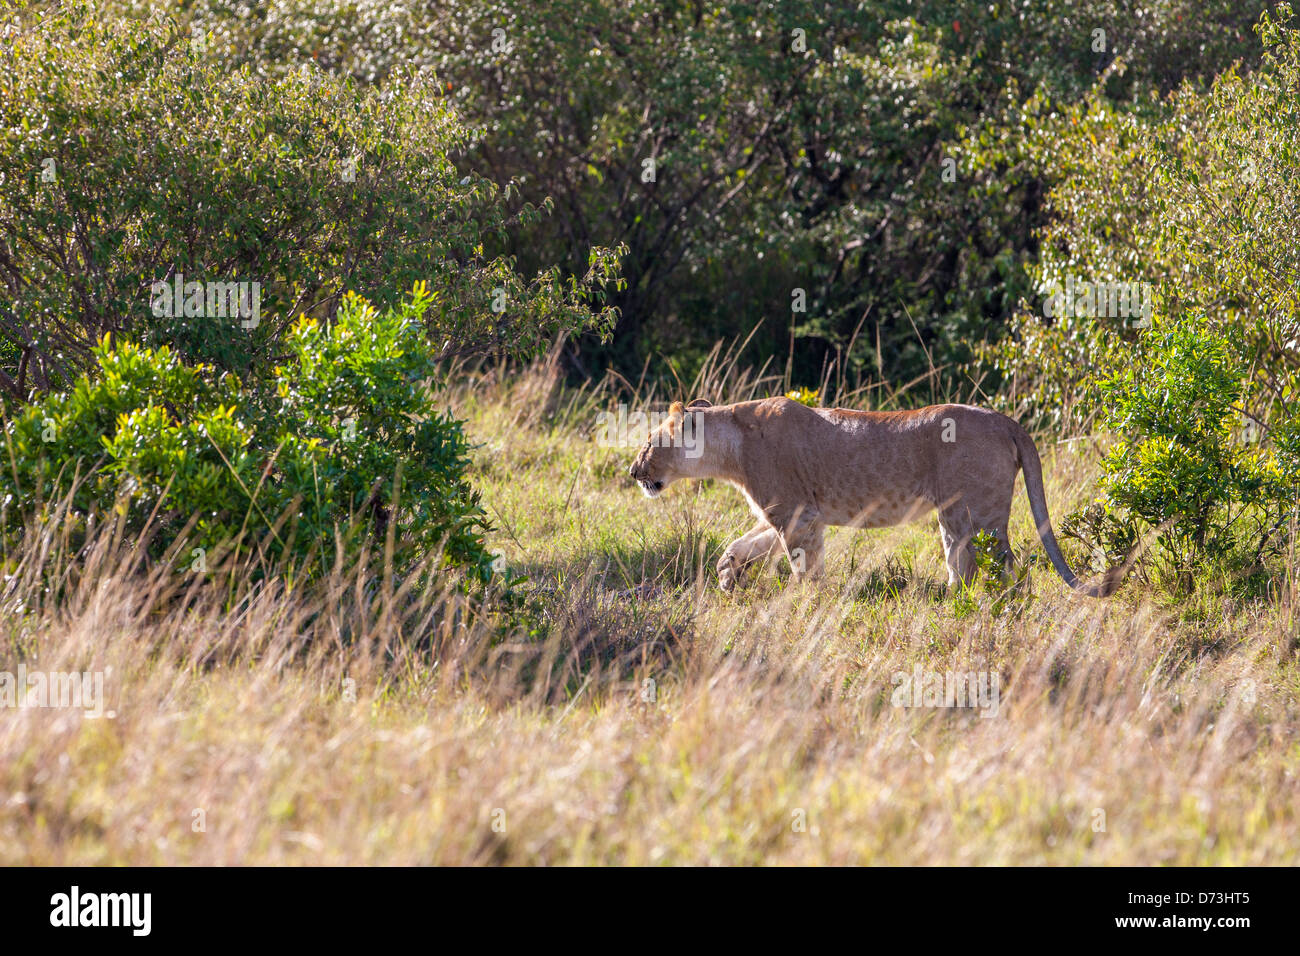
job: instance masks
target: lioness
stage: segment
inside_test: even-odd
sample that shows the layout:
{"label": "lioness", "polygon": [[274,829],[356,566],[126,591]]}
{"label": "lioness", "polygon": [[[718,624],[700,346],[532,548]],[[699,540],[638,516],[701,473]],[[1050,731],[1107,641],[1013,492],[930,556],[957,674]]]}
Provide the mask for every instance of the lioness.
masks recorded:
{"label": "lioness", "polygon": [[782,396],[715,407],[705,400],[673,404],[668,418],[650,434],[629,470],[647,496],[656,497],[669,483],[682,478],[718,478],[742,490],[758,523],[728,546],[717,565],[721,589],[731,591],[747,566],[783,550],[797,580],[823,571],[823,534],[826,526],[881,527],[914,521],[937,509],[949,583],[970,583],[977,571],[970,540],[981,528],[996,536],[1006,571],[1010,570],[1011,555],[1007,533],[1016,473],[1022,469],[1032,514],[1050,561],[1068,586],[1088,596],[1106,597],[1117,588],[1127,567],[1110,569],[1099,585],[1082,585],[1065,561],[1054,536],[1044,496],[1040,460],[1032,439],[1017,422],[1001,414],[972,406],[951,404],[898,412],[867,412],[836,408],[810,408]]}

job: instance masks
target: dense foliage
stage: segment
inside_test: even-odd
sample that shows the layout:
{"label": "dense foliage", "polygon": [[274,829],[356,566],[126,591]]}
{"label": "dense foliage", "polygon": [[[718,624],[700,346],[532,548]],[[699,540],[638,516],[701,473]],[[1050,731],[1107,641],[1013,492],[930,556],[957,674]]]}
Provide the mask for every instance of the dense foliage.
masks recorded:
{"label": "dense foliage", "polygon": [[[7,348],[0,381],[14,398],[68,383],[92,362],[92,350],[105,334],[122,335],[222,369],[264,375],[284,348],[283,335],[300,314],[331,318],[346,291],[357,290],[383,308],[419,280],[431,290],[424,318],[432,340],[452,351],[496,350],[526,357],[561,331],[608,331],[614,313],[589,309],[615,271],[613,253],[589,247],[576,277],[543,267],[528,279],[508,258],[486,252],[485,245],[544,212],[528,204],[509,211],[506,191],[475,174],[458,172],[454,159],[473,143],[441,86],[428,72],[404,68],[391,72],[381,92],[305,65],[269,80],[212,55],[205,38],[159,15],[128,22],[78,4],[40,18],[30,9],[0,26],[0,277],[0,340]],[[154,285],[180,283],[247,283],[257,283],[258,310],[171,305],[158,303]]]}
{"label": "dense foliage", "polygon": [[[986,336],[998,337],[1019,299],[1031,290],[1026,268],[1036,260],[1045,194],[1062,172],[1052,149],[1036,148],[1032,134],[1042,118],[1096,93],[1122,110],[1138,109],[1186,79],[1208,80],[1240,58],[1252,66],[1260,56],[1253,28],[1265,0],[878,0],[840,4],[803,0],[714,4],[652,0],[421,0],[415,3],[198,0],[179,14],[211,38],[213,60],[280,76],[306,62],[377,87],[413,65],[433,68],[467,119],[485,132],[461,165],[499,182],[518,181],[521,202],[555,201],[555,216],[511,230],[507,248],[532,265],[557,263],[581,275],[591,245],[626,244],[626,288],[610,300],[621,309],[618,333],[609,347],[586,341],[580,367],[612,362],[629,375],[657,351],[688,373],[719,337],[743,336],[762,323],[746,354],[751,361],[790,351],[801,384],[817,384],[823,365],[839,358],[850,370],[904,384],[937,362],[944,380],[966,382],[955,366]],[[156,4],[134,0],[120,5],[143,12]]]}
{"label": "dense foliage", "polygon": [[368,549],[374,555],[391,546],[392,570],[404,574],[441,547],[442,565],[466,568],[486,581],[493,560],[479,541],[485,524],[477,496],[464,480],[467,446],[459,423],[436,410],[427,382],[436,371],[423,329],[433,297],[420,286],[399,307],[381,312],[357,296],[346,295],[333,325],[301,318],[285,336],[286,358],[272,370],[264,390],[243,386],[235,376],[204,365],[187,365],[166,345],[153,350],[129,342],[95,347],[93,374],[80,375],[71,388],[22,408],[0,436],[0,484],[6,513],[18,520],[59,518],[80,537],[96,524],[118,516],[127,535],[147,538],[152,555],[171,560],[181,571],[212,572],[233,547],[260,560],[256,564],[307,577]]}

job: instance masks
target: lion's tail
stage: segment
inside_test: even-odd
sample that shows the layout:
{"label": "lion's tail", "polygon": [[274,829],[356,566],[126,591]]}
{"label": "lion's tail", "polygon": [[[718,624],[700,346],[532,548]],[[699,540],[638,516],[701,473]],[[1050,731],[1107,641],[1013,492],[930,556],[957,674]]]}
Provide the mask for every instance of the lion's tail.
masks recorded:
{"label": "lion's tail", "polygon": [[1032,515],[1042,543],[1054,568],[1069,587],[1084,595],[1101,598],[1108,597],[1116,591],[1131,569],[1139,554],[1138,548],[1129,555],[1124,562],[1109,569],[1103,576],[1099,584],[1082,584],[1069,566],[1060,549],[1052,528],[1044,492],[1040,459],[1032,439],[1018,423],[1012,422],[1012,434],[1018,453]]}

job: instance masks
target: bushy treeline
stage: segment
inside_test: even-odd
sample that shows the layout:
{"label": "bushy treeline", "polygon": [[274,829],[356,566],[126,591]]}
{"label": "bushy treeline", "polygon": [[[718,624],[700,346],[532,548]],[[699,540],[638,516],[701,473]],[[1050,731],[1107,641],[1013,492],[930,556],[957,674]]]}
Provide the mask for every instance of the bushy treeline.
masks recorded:
{"label": "bushy treeline", "polygon": [[[906,384],[937,365],[942,383],[981,381],[987,393],[1027,392],[1039,420],[1092,423],[1118,435],[1095,504],[1067,522],[1102,563],[1154,533],[1153,563],[1181,586],[1195,563],[1220,559],[1251,573],[1292,546],[1298,490],[1295,400],[1300,274],[1296,267],[1297,95],[1296,36],[1286,4],[1231,0],[1053,0],[1031,3],[884,0],[868,3],[455,2],[406,5],[276,2],[257,12],[212,0],[191,7],[192,24],[233,60],[275,76],[308,61],[375,86],[411,65],[432,69],[465,116],[484,131],[460,167],[520,187],[519,201],[555,200],[554,215],[511,228],[502,247],[525,261],[581,272],[591,244],[625,247],[618,332],[609,346],[586,340],[580,360],[632,369],[657,352],[685,372],[721,337],[743,335],[762,322],[748,353],[757,361],[789,351],[795,377],[814,386],[831,361],[844,371]],[[1074,286],[1110,291],[1082,308]]]}
{"label": "bushy treeline", "polygon": [[[608,346],[587,339],[580,356],[587,370],[608,362],[635,373],[650,354],[663,353],[687,374],[720,337],[744,336],[760,323],[746,359],[793,353],[796,378],[815,386],[826,363],[838,358],[848,371],[904,383],[929,370],[931,358],[953,380],[975,341],[1000,336],[1019,299],[1031,292],[1028,270],[1038,259],[1037,229],[1049,221],[1043,197],[1062,176],[1055,141],[1038,135],[1053,115],[1093,93],[1125,113],[1146,114],[1185,80],[1203,84],[1239,59],[1251,70],[1261,57],[1253,26],[1269,3],[1259,0],[980,0],[876,0],[848,3],[799,0],[735,3],[667,2],[660,0],[424,0],[415,3],[198,0],[178,15],[209,39],[212,59],[270,75],[289,73],[305,62],[377,87],[413,67],[431,69],[482,138],[461,164],[498,182],[518,181],[521,203],[555,199],[554,215],[512,231],[505,247],[526,263],[584,272],[590,245],[627,245],[618,333]],[[118,0],[117,6],[147,12],[156,2]]]}

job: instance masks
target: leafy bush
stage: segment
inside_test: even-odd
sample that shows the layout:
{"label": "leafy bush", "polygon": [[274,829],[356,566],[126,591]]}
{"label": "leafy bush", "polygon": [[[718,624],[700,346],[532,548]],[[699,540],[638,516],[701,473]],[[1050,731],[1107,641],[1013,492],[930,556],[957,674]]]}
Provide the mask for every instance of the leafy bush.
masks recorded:
{"label": "leafy bush", "polygon": [[404,574],[441,546],[444,565],[467,569],[481,581],[490,577],[492,558],[480,543],[485,524],[477,496],[464,480],[468,449],[459,423],[437,410],[427,383],[436,369],[423,329],[434,296],[420,285],[400,307],[380,312],[357,295],[346,296],[333,326],[301,318],[285,337],[286,361],[273,369],[264,389],[243,388],[235,376],[204,365],[188,368],[168,346],[153,350],[128,342],[102,342],[94,351],[96,368],[68,389],[23,408],[0,435],[1,486],[9,528],[28,519],[50,520],[66,500],[71,512],[65,518],[78,535],[116,512],[134,536],[154,526],[148,549],[156,559],[168,555],[181,569],[206,570],[233,546],[262,560],[262,566],[314,574],[336,560],[336,543],[341,543],[346,561],[392,537],[393,569]]}
{"label": "leafy bush", "polygon": [[1109,562],[1127,553],[1146,530],[1158,529],[1159,553],[1177,583],[1189,587],[1191,569],[1204,562],[1234,557],[1256,563],[1269,548],[1276,551],[1294,514],[1300,474],[1261,439],[1263,429],[1240,409],[1248,371],[1228,340],[1199,316],[1160,325],[1142,338],[1133,360],[1099,384],[1107,415],[1104,425],[1120,437],[1103,461],[1102,501],[1065,522],[1067,533],[1102,544]]}
{"label": "leafy bush", "polygon": [[[530,280],[516,272],[513,261],[486,250],[513,224],[542,215],[540,207],[507,208],[509,190],[457,169],[453,160],[474,142],[431,72],[393,69],[382,88],[363,88],[310,65],[266,79],[250,66],[234,70],[206,50],[209,39],[155,13],[139,21],[97,14],[89,4],[69,4],[43,16],[23,6],[0,17],[0,265],[0,385],[21,401],[35,388],[66,387],[95,361],[92,351],[105,334],[122,335],[220,369],[264,376],[284,347],[279,338],[300,314],[332,318],[346,289],[366,294],[380,309],[395,302],[395,292],[425,280],[431,292],[424,317],[431,339],[449,351],[498,350],[527,356],[565,330],[608,330],[615,316],[609,311],[591,312],[600,284],[615,277],[614,253],[587,246],[584,271],[564,281],[555,268],[541,268]],[[150,287],[181,276],[188,281],[259,283],[260,315],[181,315],[159,306]]]}

